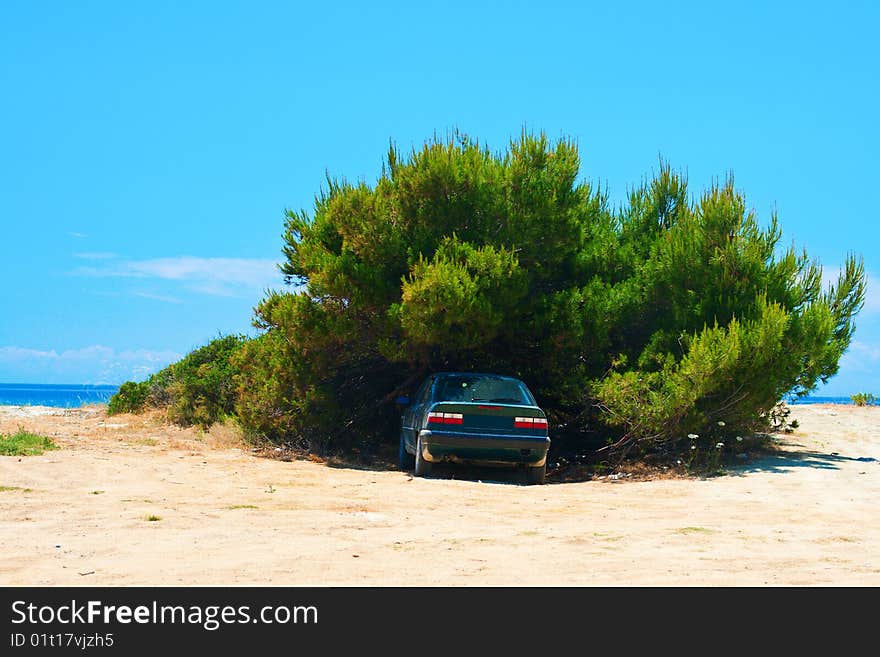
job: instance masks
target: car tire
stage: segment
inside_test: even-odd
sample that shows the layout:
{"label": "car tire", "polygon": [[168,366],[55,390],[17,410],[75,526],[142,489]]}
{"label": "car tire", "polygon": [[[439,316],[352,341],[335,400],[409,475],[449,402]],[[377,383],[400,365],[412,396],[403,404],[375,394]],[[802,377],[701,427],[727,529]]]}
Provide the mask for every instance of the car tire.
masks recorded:
{"label": "car tire", "polygon": [[416,452],[414,462],[414,472],[415,476],[424,477],[429,475],[432,469],[432,463],[425,460],[422,455],[422,445],[421,438],[419,437],[416,444]]}
{"label": "car tire", "polygon": [[528,468],[527,474],[528,484],[540,485],[545,483],[546,475],[546,461],[543,465],[536,467],[532,467]]}
{"label": "car tire", "polygon": [[414,468],[413,457],[406,450],[404,433],[401,431],[399,449],[399,468],[405,472]]}

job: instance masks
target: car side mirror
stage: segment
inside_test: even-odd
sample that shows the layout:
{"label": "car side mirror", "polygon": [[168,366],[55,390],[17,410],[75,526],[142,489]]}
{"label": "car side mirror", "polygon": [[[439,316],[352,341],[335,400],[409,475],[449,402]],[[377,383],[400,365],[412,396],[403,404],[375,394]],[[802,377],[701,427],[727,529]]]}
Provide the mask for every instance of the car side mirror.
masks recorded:
{"label": "car side mirror", "polygon": [[407,396],[400,396],[396,398],[395,402],[398,406],[405,407],[410,406],[410,398]]}

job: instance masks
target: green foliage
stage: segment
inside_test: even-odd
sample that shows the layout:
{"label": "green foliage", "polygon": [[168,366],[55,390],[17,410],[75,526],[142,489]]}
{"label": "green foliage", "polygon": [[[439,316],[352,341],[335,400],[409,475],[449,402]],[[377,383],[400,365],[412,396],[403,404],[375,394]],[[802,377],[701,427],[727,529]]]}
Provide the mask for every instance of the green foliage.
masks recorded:
{"label": "green foliage", "polygon": [[108,407],[107,411],[109,415],[113,415],[123,413],[137,413],[144,409],[149,399],[151,386],[149,381],[139,382],[128,381],[122,384],[119,389],[111,398],[108,403]]}
{"label": "green foliage", "polygon": [[164,391],[169,401],[168,411],[170,419],[179,424],[208,426],[233,412],[235,400],[234,368],[229,361],[245,340],[243,336],[231,335],[218,338],[192,352],[170,367],[172,371],[159,374],[159,378],[165,382]]}
{"label": "green foliage", "polygon": [[877,398],[871,393],[857,393],[851,396],[852,402],[857,406],[869,406],[873,405],[877,402]]}
{"label": "green foliage", "polygon": [[[730,180],[707,191],[693,207],[680,204],[682,185],[665,166],[660,175],[641,195],[656,198],[664,185],[667,205],[676,208],[672,220],[664,221],[644,259],[634,267],[632,295],[621,319],[627,340],[620,347],[624,357],[609,373],[594,380],[590,390],[603,412],[597,419],[619,429],[614,447],[644,443],[655,445],[674,441],[689,431],[698,432],[718,420],[725,421],[729,432],[756,430],[769,426],[775,405],[787,394],[802,396],[833,375],[853,333],[853,318],[864,300],[864,273],[862,263],[851,255],[837,285],[825,293],[821,292],[821,267],[792,248],[777,256],[776,248],[781,235],[774,216],[765,230],[761,228]],[[624,213],[624,237],[631,222],[645,235],[638,202]]]}
{"label": "green foliage", "polygon": [[399,322],[404,339],[393,349],[385,349],[390,357],[406,359],[409,354],[417,355],[422,346],[440,344],[451,350],[473,349],[492,342],[500,333],[528,292],[526,279],[513,252],[502,247],[497,250],[491,245],[478,247],[459,241],[454,234],[441,242],[431,261],[419,260],[403,283],[401,303],[390,306],[389,315]]}
{"label": "green foliage", "polygon": [[[308,352],[297,351],[286,338],[281,329],[267,333],[245,344],[235,357],[234,364],[239,369],[236,411],[244,429],[253,436],[262,436],[276,442],[293,442],[310,451],[321,451],[328,435],[334,431],[335,423],[342,420],[333,404],[326,384],[321,384],[318,373],[321,369],[320,362],[328,352],[319,347],[311,359]],[[268,311],[272,317],[286,316],[290,305],[300,305],[305,300],[301,297],[284,296],[277,299],[276,311]]]}
{"label": "green foliage", "polygon": [[13,434],[5,435],[0,433],[0,455],[7,456],[26,456],[39,455],[48,450],[55,450],[59,448],[51,438],[33,433],[20,428]]}
{"label": "green foliage", "polygon": [[108,403],[108,413],[139,412],[147,406],[159,406],[167,409],[169,420],[184,426],[197,425],[205,427],[233,413],[235,402],[235,385],[234,378],[236,371],[230,361],[233,355],[245,342],[244,336],[230,335],[220,337],[201,347],[142,382],[125,382]]}
{"label": "green foliage", "polygon": [[[662,161],[658,172],[633,190],[621,208],[610,208],[604,191],[579,178],[580,158],[575,143],[524,133],[500,154],[461,134],[429,141],[405,156],[391,146],[381,175],[374,185],[329,178],[311,211],[287,211],[281,269],[294,291],[269,294],[255,309],[260,336],[222,354],[188,357],[151,381],[151,402],[167,397],[180,419],[213,418],[233,406],[246,432],[315,451],[366,449],[396,438],[399,416],[392,399],[412,389],[429,371],[484,370],[521,376],[550,415],[556,439],[566,436],[583,450],[592,445],[625,454],[629,449],[680,448],[688,433],[711,435],[720,443],[726,435],[773,428],[779,419],[779,400],[805,394],[833,376],[854,332],[854,318],[864,301],[865,277],[861,259],[851,254],[836,285],[823,292],[821,266],[801,251],[780,248],[781,231],[774,214],[763,226],[730,178],[692,198],[686,179]],[[705,453],[717,458],[713,442]],[[215,372],[211,358],[223,360]]]}
{"label": "green foliage", "polygon": [[667,444],[722,420],[731,432],[768,427],[778,401],[786,394],[803,395],[834,374],[853,333],[853,318],[865,297],[862,262],[851,256],[837,286],[822,293],[820,266],[793,249],[777,250],[781,234],[774,215],[763,229],[730,179],[690,201],[686,180],[662,162],[658,175],[634,190],[624,208],[609,210],[603,194],[577,179],[580,163],[575,144],[524,134],[504,154],[494,154],[463,135],[431,141],[405,159],[392,147],[383,174],[374,187],[333,180],[316,200],[314,213],[287,213],[283,273],[304,287],[296,294],[270,296],[257,309],[257,325],[267,333],[249,348],[250,360],[244,364],[239,411],[246,426],[272,436],[319,437],[324,447],[340,439],[339,428],[363,437],[380,431],[394,437],[394,418],[384,403],[429,371],[443,369],[487,369],[524,376],[556,421],[580,436],[597,429],[613,447]]}

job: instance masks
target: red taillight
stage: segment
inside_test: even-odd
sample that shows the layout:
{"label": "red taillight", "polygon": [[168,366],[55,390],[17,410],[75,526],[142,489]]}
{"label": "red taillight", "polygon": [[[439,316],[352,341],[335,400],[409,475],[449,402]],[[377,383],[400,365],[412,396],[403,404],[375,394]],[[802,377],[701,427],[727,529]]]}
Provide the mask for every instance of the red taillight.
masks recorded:
{"label": "red taillight", "polygon": [[544,418],[520,417],[514,417],[514,424],[515,428],[540,429],[546,430],[548,426],[547,420]]}
{"label": "red taillight", "polygon": [[429,412],[428,417],[428,423],[447,424],[456,424],[458,425],[463,424],[463,414],[455,413]]}

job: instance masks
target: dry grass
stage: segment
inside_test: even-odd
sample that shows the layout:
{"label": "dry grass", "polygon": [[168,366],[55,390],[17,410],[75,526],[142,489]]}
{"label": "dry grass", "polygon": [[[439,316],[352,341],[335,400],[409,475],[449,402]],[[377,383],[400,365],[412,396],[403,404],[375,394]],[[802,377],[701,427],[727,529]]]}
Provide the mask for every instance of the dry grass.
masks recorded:
{"label": "dry grass", "polygon": [[101,405],[92,405],[77,409],[51,409],[41,413],[33,413],[10,417],[0,417],[0,433],[7,433],[19,428],[28,432],[50,436],[55,443],[66,448],[75,448],[85,440],[106,442],[108,447],[118,445],[164,451],[173,450],[196,452],[206,449],[223,449],[236,448],[244,450],[250,448],[239,427],[232,421],[217,424],[206,430],[196,427],[182,427],[169,423],[165,411],[158,409],[151,409],[139,414],[120,414],[107,417],[105,407]]}

